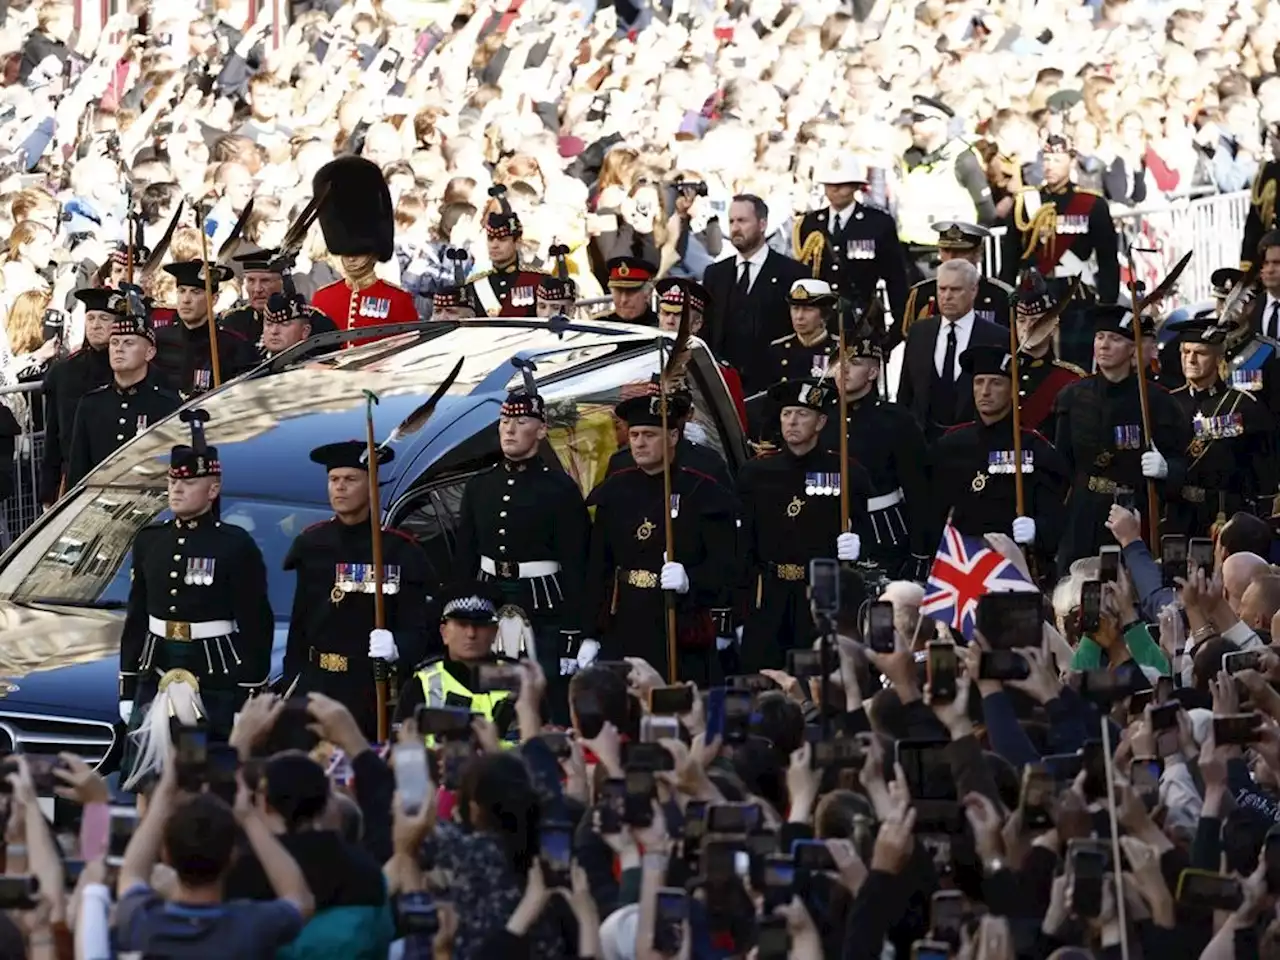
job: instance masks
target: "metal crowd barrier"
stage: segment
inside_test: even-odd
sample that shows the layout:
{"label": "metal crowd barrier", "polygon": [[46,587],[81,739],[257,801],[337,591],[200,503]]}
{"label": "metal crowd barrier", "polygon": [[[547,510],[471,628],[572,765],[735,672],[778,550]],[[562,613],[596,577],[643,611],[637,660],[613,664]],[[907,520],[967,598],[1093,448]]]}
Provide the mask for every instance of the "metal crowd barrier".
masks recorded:
{"label": "metal crowd barrier", "polygon": [[44,397],[41,381],[0,388],[0,402],[9,407],[24,429],[15,446],[13,469],[14,489],[9,498],[3,502],[0,517],[0,550],[7,548],[10,543],[37,519],[43,509],[39,499],[40,471],[45,446],[44,415]]}

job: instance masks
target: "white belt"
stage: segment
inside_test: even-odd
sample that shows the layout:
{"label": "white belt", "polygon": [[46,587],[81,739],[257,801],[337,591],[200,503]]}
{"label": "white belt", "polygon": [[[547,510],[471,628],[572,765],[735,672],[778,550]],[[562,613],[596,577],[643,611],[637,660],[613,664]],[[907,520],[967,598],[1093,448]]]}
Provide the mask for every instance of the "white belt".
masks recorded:
{"label": "white belt", "polygon": [[904,501],[904,494],[900,488],[888,494],[867,499],[867,505],[868,512],[879,512],[901,503]]}
{"label": "white belt", "polygon": [[234,621],[226,620],[191,623],[163,620],[153,617],[148,617],[150,633],[158,637],[179,641],[202,640],[231,635],[237,632],[237,626]]}
{"label": "white belt", "polygon": [[491,576],[500,576],[506,579],[526,579],[551,576],[561,571],[561,565],[556,561],[531,561],[527,562],[501,561],[496,561],[486,556],[480,556],[480,567],[482,571]]}

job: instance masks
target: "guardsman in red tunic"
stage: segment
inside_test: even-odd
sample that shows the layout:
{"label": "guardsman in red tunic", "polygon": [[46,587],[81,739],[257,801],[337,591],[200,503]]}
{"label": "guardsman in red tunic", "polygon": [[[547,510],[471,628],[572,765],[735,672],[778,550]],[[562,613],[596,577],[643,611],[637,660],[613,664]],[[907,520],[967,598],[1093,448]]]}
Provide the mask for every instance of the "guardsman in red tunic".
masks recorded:
{"label": "guardsman in red tunic", "polygon": [[537,290],[546,273],[520,268],[518,248],[522,233],[522,225],[518,217],[505,198],[506,187],[495,184],[489,192],[499,208],[489,212],[485,220],[487,252],[493,268],[473,275],[463,290],[477,315],[513,317],[536,317]]}
{"label": "guardsman in red tunic", "polygon": [[312,304],[336,323],[339,329],[353,329],[393,323],[415,322],[420,319],[411,294],[374,276],[376,263],[389,261],[394,256],[394,209],[382,173],[376,165],[360,157],[344,156],[324,165],[315,175],[313,189],[317,195],[327,190],[327,196],[320,206],[319,219],[328,251],[339,258],[339,269],[344,278],[315,292]]}
{"label": "guardsman in red tunic", "polygon": [[1048,436],[1054,435],[1056,426],[1052,419],[1056,397],[1063,388],[1088,375],[1082,368],[1057,358],[1054,353],[1053,340],[1064,303],[1054,298],[1037,270],[1030,268],[1025,272],[1015,296],[1015,317],[1019,346],[1019,396],[1021,423],[1024,429],[1041,432]]}

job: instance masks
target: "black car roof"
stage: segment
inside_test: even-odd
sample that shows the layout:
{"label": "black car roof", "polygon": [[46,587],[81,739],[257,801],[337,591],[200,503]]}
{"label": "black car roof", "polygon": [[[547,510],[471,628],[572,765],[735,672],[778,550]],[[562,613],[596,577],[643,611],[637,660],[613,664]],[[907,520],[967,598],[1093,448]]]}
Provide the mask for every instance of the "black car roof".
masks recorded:
{"label": "black car roof", "polygon": [[[478,416],[492,420],[510,384],[521,378],[511,359],[535,360],[540,386],[560,376],[656,345],[658,334],[651,328],[612,323],[560,323],[537,320],[478,319],[474,321],[387,326],[397,332],[378,341],[321,356],[304,356],[318,344],[368,336],[373,330],[328,334],[199,399],[193,404],[210,412],[205,435],[222,460],[224,495],[327,504],[324,468],[308,460],[311,448],[330,441],[366,438],[366,390],[380,398],[374,409],[375,435],[380,442],[442,382],[461,355],[465,360],[458,377],[423,430],[395,444],[395,459],[380,471],[384,491],[393,492],[403,477],[415,475],[457,443],[474,434]],[[170,447],[190,440],[186,427],[174,415],[109,456],[86,480],[92,486],[164,487]]]}

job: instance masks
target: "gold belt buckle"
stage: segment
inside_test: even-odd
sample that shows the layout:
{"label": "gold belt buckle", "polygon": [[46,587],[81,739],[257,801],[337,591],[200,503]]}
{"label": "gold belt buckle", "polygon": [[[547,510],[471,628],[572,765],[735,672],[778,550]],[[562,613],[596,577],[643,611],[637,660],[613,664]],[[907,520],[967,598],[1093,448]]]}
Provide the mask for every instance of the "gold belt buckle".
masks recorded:
{"label": "gold belt buckle", "polygon": [[516,579],[518,575],[518,566],[515,562],[503,560],[496,562],[496,566],[497,576],[506,579]]}
{"label": "gold belt buckle", "polygon": [[1116,482],[1107,478],[1090,476],[1088,482],[1088,488],[1091,492],[1105,494],[1115,494],[1117,487]]}
{"label": "gold belt buckle", "polygon": [[192,639],[192,633],[191,624],[187,622],[166,621],[165,632],[165,639],[170,640],[184,642],[190,642]]}
{"label": "gold belt buckle", "polygon": [[1191,503],[1203,503],[1206,498],[1206,492],[1204,488],[1192,486],[1183,487],[1182,493],[1183,499]]}
{"label": "gold belt buckle", "polygon": [[776,574],[779,579],[793,582],[798,581],[802,581],[806,579],[806,572],[803,566],[796,564],[777,564],[775,568]]}
{"label": "gold belt buckle", "polygon": [[652,589],[657,587],[659,582],[659,578],[657,574],[651,571],[645,570],[627,570],[626,581],[630,586],[642,589]]}
{"label": "gold belt buckle", "polygon": [[329,672],[348,672],[348,658],[343,655],[332,653],[319,653],[317,657],[317,665],[321,670]]}

